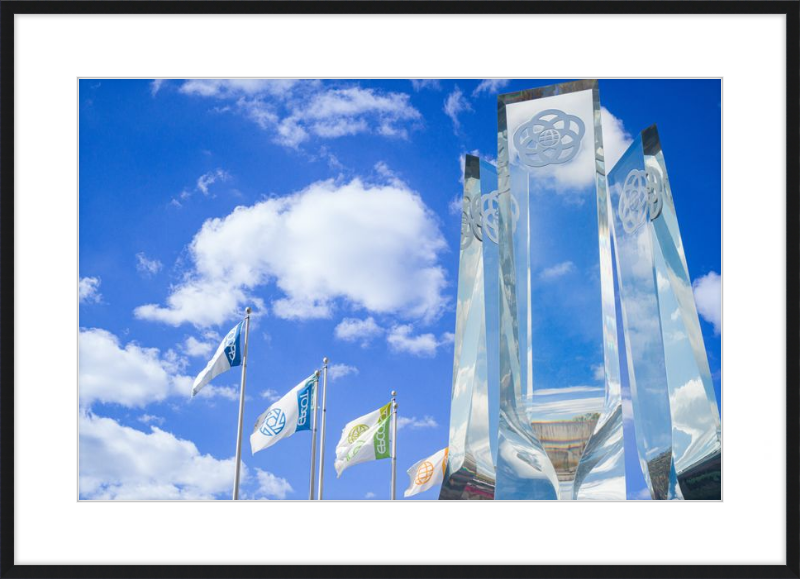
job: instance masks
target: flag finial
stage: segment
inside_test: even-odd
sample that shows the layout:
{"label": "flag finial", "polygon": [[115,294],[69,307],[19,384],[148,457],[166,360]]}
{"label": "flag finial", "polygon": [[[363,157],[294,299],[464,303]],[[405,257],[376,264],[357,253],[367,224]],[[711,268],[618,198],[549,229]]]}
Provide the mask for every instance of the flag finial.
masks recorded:
{"label": "flag finial", "polygon": [[323,360],[323,364],[327,365],[329,361],[330,360],[326,357],[324,357]]}
{"label": "flag finial", "polygon": [[248,316],[251,312],[252,311],[250,307],[248,307],[250,306],[246,307],[245,311]]}

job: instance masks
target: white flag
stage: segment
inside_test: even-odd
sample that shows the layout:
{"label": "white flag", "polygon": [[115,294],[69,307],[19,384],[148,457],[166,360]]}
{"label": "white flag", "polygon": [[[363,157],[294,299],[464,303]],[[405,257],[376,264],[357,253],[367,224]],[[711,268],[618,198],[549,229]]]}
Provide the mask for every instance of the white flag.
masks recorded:
{"label": "white flag", "polygon": [[410,484],[404,493],[404,497],[408,497],[423,492],[438,484],[440,484],[443,480],[447,463],[448,447],[439,451],[433,455],[414,464],[407,472],[410,478]]}
{"label": "white flag", "polygon": [[338,478],[345,469],[353,465],[369,461],[391,457],[390,437],[391,403],[390,403],[368,414],[349,422],[343,429],[341,438],[336,448],[336,459],[334,464]]}
{"label": "white flag", "polygon": [[253,454],[276,443],[280,439],[290,436],[296,432],[304,430],[311,430],[313,411],[313,402],[314,392],[317,382],[317,377],[316,373],[301,382],[259,416],[250,437],[251,449]]}
{"label": "white flag", "polygon": [[244,322],[240,322],[228,333],[219,346],[216,352],[203,371],[198,374],[193,384],[192,391],[192,398],[206,385],[214,378],[235,366],[241,365],[243,353],[241,342],[241,332]]}

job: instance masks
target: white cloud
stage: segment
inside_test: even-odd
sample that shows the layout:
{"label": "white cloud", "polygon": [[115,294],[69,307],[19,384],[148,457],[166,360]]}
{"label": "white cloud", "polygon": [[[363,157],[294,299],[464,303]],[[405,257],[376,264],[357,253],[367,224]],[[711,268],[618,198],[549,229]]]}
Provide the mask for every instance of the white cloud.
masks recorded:
{"label": "white cloud", "polygon": [[191,336],[184,341],[183,350],[188,356],[204,358],[210,356],[215,347],[215,343],[210,341],[201,341]]}
{"label": "white cloud", "polygon": [[451,215],[460,215],[463,211],[463,194],[456,194],[450,201],[448,204],[448,213]]}
{"label": "white cloud", "polygon": [[[157,348],[145,348],[132,341],[123,347],[117,337],[108,331],[97,328],[81,329],[79,336],[79,395],[81,407],[88,408],[95,403],[112,403],[131,408],[140,408],[150,403],[162,401],[172,395],[189,400],[193,378],[182,374],[188,364],[187,360],[171,349],[162,354]],[[238,401],[239,387],[207,385],[196,396],[204,399],[221,398]]]}
{"label": "white cloud", "polygon": [[455,86],[453,92],[449,94],[444,104],[444,111],[448,117],[450,117],[457,132],[460,128],[459,115],[464,112],[469,112],[473,110],[469,102],[464,96],[462,92],[458,86]]}
{"label": "white cloud", "polygon": [[156,274],[162,269],[163,265],[158,259],[148,259],[142,251],[136,254],[137,265],[136,263],[137,271],[146,276],[151,276]]}
{"label": "white cloud", "polygon": [[285,295],[273,302],[273,312],[284,319],[329,317],[338,301],[374,313],[391,313],[413,318],[434,319],[448,302],[442,294],[445,284],[445,272],[437,257],[447,247],[435,216],[416,193],[403,184],[366,185],[359,178],[345,184],[338,184],[332,180],[318,182],[293,195],[269,199],[248,207],[238,207],[227,217],[207,220],[188,247],[193,268],[167,298],[166,307],[150,303],[136,308],[135,317],[176,325],[188,322],[200,327],[215,325],[231,319],[248,304],[263,310],[263,303],[255,294],[256,289],[273,281]]}
{"label": "white cloud", "polygon": [[151,94],[154,98],[160,90],[162,86],[166,79],[156,79],[150,82],[150,87]]}
{"label": "white cloud", "polygon": [[[240,397],[240,386],[221,386],[207,385],[200,390],[196,396],[197,398],[201,399],[222,398],[231,401],[238,401]],[[189,381],[189,386],[192,384]]]}
{"label": "white cloud", "polygon": [[79,279],[79,299],[80,303],[99,303],[102,299],[102,295],[98,292],[101,281],[99,277],[83,277]]}
{"label": "white cloud", "polygon": [[693,287],[696,306],[701,317],[713,326],[715,334],[719,336],[721,329],[721,279],[720,275],[713,271],[693,281]]}
{"label": "white cloud", "polygon": [[374,499],[377,495],[373,492],[367,492],[365,495],[365,499]]}
{"label": "white cloud", "polygon": [[413,325],[397,325],[390,330],[386,340],[393,351],[407,353],[421,357],[433,357],[439,347],[452,343],[454,338],[453,333],[446,333],[442,335],[441,339],[437,339],[434,334],[430,333],[415,335],[412,334],[413,330]]}
{"label": "white cloud", "polygon": [[420,419],[415,416],[413,417],[397,416],[397,426],[398,430],[405,428],[408,428],[414,430],[434,428],[438,427],[438,424],[433,417],[427,415]]}
{"label": "white cloud", "polygon": [[356,375],[360,372],[356,367],[344,364],[333,364],[328,367],[328,375],[332,381],[335,381],[346,376],[351,374]]}
{"label": "white cloud", "polygon": [[[220,498],[231,492],[234,466],[234,459],[219,460],[208,454],[201,454],[193,442],[181,439],[152,425],[149,434],[123,425],[114,420],[82,412],[79,421],[79,490],[81,498],[89,499],[155,500],[192,499],[207,499]],[[247,468],[242,464],[243,480],[247,478]]]}
{"label": "white cloud", "polygon": [[419,92],[419,91],[424,89],[441,90],[441,82],[437,79],[409,79],[415,91]]}
{"label": "white cloud", "polygon": [[605,107],[601,107],[601,126],[603,134],[604,157],[606,170],[607,175],[632,142],[632,137],[626,130],[621,119],[617,118],[609,111]]}
{"label": "white cloud", "polygon": [[196,189],[207,196],[209,193],[209,187],[219,180],[223,182],[228,180],[230,176],[227,172],[219,168],[214,171],[208,172],[200,176],[197,180],[196,185]]}
{"label": "white cloud", "polygon": [[255,492],[256,496],[260,498],[286,499],[287,494],[294,492],[288,481],[269,472],[256,468],[256,477],[258,484],[258,488]]}
{"label": "white cloud", "polygon": [[147,414],[143,414],[137,418],[138,421],[148,425],[152,423],[160,425],[159,426],[164,424],[165,420],[163,417]]}
{"label": "white cloud", "polygon": [[343,319],[336,327],[334,331],[337,338],[348,342],[361,341],[362,346],[366,346],[374,338],[382,334],[385,331],[375,321],[373,317],[369,317],[365,319],[348,318]]}
{"label": "white cloud", "polygon": [[484,92],[491,94],[498,93],[500,90],[508,85],[510,81],[509,79],[486,79],[481,81],[472,94],[474,98]]}
{"label": "white cloud", "polygon": [[388,92],[340,83],[331,89],[318,81],[296,80],[193,80],[184,82],[179,91],[185,94],[227,101],[230,104],[214,109],[220,112],[234,111],[250,119],[261,128],[271,132],[273,142],[291,148],[296,148],[315,137],[329,139],[365,133],[398,138],[407,138],[409,129],[420,123],[421,115],[410,103],[409,94]]}
{"label": "white cloud", "polygon": [[179,89],[181,93],[198,96],[221,98],[231,98],[250,97],[262,94],[267,94],[275,96],[284,96],[301,81],[289,79],[194,79],[185,81]]}
{"label": "white cloud", "polygon": [[600,381],[604,381],[605,377],[605,370],[603,364],[592,365],[593,379]]}
{"label": "white cloud", "polygon": [[87,407],[94,402],[115,403],[128,407],[142,407],[148,403],[161,401],[169,396],[181,393],[185,396],[189,396],[190,388],[180,389],[186,382],[175,375],[176,361],[166,356],[161,356],[157,348],[144,348],[132,342],[122,347],[117,337],[105,330],[94,328],[81,330],[79,336],[79,395],[82,406]]}
{"label": "white cloud", "polygon": [[280,393],[273,389],[268,389],[261,392],[260,396],[265,399],[270,403],[274,402],[280,399],[281,397]]}
{"label": "white cloud", "polygon": [[225,182],[231,179],[231,174],[224,169],[219,168],[205,173],[197,178],[194,189],[188,188],[184,188],[178,196],[179,198],[174,198],[170,201],[169,205],[179,208],[183,205],[181,201],[185,201],[191,197],[194,192],[199,192],[208,197],[211,193],[211,186],[217,182]]}
{"label": "white cloud", "polygon": [[540,278],[547,281],[556,279],[573,272],[576,271],[576,267],[572,261],[565,261],[543,270],[540,274]]}

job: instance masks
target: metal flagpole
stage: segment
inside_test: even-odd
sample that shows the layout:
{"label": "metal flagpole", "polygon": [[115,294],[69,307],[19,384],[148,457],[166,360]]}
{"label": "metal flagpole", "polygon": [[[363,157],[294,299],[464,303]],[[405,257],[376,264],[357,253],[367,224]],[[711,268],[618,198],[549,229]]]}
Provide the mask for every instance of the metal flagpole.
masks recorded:
{"label": "metal flagpole", "polygon": [[396,391],[392,391],[392,436],[391,447],[392,445],[391,454],[391,500],[395,500],[396,496],[396,445],[397,423],[397,409],[398,405],[395,398],[396,394]]}
{"label": "metal flagpole", "polygon": [[317,499],[322,501],[323,495],[324,463],[325,437],[326,433],[326,395],[327,385],[328,357],[323,357],[323,385],[322,396],[321,419],[321,438],[319,464],[319,473],[318,492]]}
{"label": "metal flagpole", "polygon": [[315,463],[316,459],[317,426],[317,416],[319,377],[319,371],[317,370],[315,374],[314,398],[313,407],[312,430],[311,459],[310,479],[309,500],[314,500]]}
{"label": "metal flagpole", "polygon": [[239,408],[238,427],[235,462],[235,474],[233,494],[233,500],[238,500],[238,496],[240,475],[241,449],[243,422],[243,416],[245,396],[246,375],[249,331],[249,323],[251,308],[247,306],[245,321],[245,334],[242,365],[241,382]]}

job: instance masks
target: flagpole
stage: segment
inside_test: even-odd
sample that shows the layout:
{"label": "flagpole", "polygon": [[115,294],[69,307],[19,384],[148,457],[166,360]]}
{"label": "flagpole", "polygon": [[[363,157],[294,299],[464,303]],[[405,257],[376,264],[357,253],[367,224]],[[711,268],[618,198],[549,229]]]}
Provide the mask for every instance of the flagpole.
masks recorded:
{"label": "flagpole", "polygon": [[241,448],[242,439],[243,419],[245,395],[247,360],[249,332],[249,323],[251,308],[247,306],[245,321],[245,334],[243,354],[241,380],[237,440],[236,446],[235,469],[235,473],[233,495],[233,500],[238,500],[238,496],[240,476]]}
{"label": "flagpole", "polygon": [[319,369],[315,373],[314,399],[313,406],[312,431],[311,458],[310,479],[309,500],[314,500],[314,491],[315,471],[316,453],[317,431],[317,415],[318,397],[319,375]]}
{"label": "flagpole", "polygon": [[327,387],[328,357],[323,357],[323,385],[322,396],[321,419],[321,438],[319,464],[319,471],[318,492],[317,499],[322,501],[323,495],[324,463],[325,435],[326,433],[326,393]]}
{"label": "flagpole", "polygon": [[395,500],[396,496],[396,445],[397,423],[397,409],[398,405],[396,401],[396,391],[392,391],[392,439],[391,446],[392,444],[391,457],[391,500]]}

